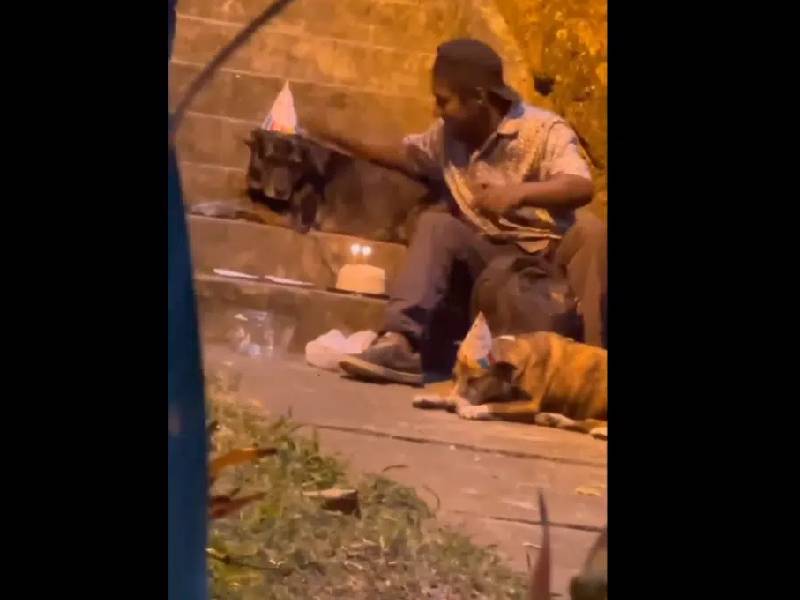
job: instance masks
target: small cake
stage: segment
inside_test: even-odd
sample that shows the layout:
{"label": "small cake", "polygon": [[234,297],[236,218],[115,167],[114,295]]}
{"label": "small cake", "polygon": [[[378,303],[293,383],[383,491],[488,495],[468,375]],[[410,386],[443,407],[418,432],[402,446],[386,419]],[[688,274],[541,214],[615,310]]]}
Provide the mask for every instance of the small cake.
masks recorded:
{"label": "small cake", "polygon": [[345,264],[339,271],[337,277],[336,288],[341,290],[367,294],[383,295],[386,291],[386,275],[383,269],[367,264]]}

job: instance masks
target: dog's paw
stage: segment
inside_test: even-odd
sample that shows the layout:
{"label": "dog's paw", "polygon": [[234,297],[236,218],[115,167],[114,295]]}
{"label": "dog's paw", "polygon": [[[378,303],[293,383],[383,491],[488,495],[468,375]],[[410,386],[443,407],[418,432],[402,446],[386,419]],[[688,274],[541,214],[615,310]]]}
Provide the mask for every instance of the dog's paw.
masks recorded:
{"label": "dog's paw", "polygon": [[447,409],[452,405],[452,401],[450,401],[446,398],[438,395],[429,395],[421,394],[415,396],[412,401],[412,405],[417,408],[424,409]]}
{"label": "dog's paw", "polygon": [[574,422],[563,415],[556,413],[537,413],[534,418],[534,423],[539,426],[557,428],[563,428],[568,426]]}
{"label": "dog's paw", "polygon": [[594,438],[604,440],[608,439],[607,427],[598,427],[593,429],[588,433]]}
{"label": "dog's paw", "polygon": [[487,405],[480,405],[476,406],[467,404],[462,404],[457,407],[457,412],[460,418],[471,420],[487,420],[491,419],[491,414]]}

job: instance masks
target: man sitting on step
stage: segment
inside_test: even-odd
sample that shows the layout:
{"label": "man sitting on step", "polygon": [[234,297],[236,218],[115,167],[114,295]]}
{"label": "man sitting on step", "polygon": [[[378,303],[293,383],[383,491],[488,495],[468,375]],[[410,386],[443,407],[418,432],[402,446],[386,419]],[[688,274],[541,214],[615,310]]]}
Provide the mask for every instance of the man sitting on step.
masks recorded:
{"label": "man sitting on step", "polygon": [[394,147],[376,147],[342,137],[320,125],[306,127],[311,135],[333,143],[357,156],[433,180],[443,180],[451,194],[449,211],[425,212],[420,218],[408,249],[406,265],[391,284],[383,335],[363,353],[346,359],[341,366],[350,376],[416,385],[422,383],[420,345],[433,311],[444,297],[453,265],[457,260],[466,264],[473,279],[496,257],[513,253],[537,254],[552,261],[561,238],[574,221],[574,209],[590,203],[593,192],[590,172],[574,132],[561,117],[523,103],[516,92],[504,83],[502,60],[490,47],[476,40],[460,39],[442,44],[437,50],[432,80],[437,120],[426,132],[409,136]]}

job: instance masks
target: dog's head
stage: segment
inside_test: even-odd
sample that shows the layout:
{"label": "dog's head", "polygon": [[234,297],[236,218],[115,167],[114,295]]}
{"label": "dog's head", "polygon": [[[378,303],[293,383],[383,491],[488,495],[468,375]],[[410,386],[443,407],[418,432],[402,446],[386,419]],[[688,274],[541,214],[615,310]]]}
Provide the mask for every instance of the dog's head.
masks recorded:
{"label": "dog's head", "polygon": [[524,399],[529,395],[520,387],[520,380],[530,353],[525,341],[511,336],[503,336],[493,340],[488,367],[472,366],[461,360],[457,361],[454,372],[458,395],[474,405]]}
{"label": "dog's head", "polygon": [[246,143],[251,150],[251,158],[248,173],[248,186],[250,190],[263,195],[269,199],[289,202],[303,180],[323,176],[330,156],[329,150],[303,138],[255,128]]}

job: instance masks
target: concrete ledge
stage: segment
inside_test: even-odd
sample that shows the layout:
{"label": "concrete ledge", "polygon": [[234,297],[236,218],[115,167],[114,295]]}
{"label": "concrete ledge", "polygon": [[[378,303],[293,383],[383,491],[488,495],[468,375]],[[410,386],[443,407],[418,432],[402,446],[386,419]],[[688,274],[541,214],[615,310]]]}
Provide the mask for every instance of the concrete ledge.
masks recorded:
{"label": "concrete ledge", "polygon": [[355,243],[368,243],[373,250],[368,263],[384,269],[390,280],[400,268],[407,249],[400,244],[366,241],[354,236],[313,232],[303,235],[287,228],[240,221],[211,218],[190,215],[188,219],[195,271],[211,274],[215,268],[240,271],[256,275],[269,275],[306,281],[321,289],[334,286],[337,271],[345,264],[351,261],[350,247]]}
{"label": "concrete ledge", "polygon": [[362,330],[378,330],[382,325],[383,313],[386,302],[380,299],[336,293],[317,289],[286,286],[270,283],[231,279],[212,275],[195,274],[195,282],[202,336],[208,342],[223,342],[234,324],[233,316],[243,309],[253,309],[267,311],[275,316],[278,338],[283,339],[289,353],[302,353],[307,342],[333,329],[351,332]]}

